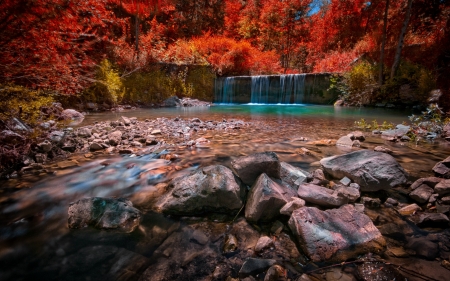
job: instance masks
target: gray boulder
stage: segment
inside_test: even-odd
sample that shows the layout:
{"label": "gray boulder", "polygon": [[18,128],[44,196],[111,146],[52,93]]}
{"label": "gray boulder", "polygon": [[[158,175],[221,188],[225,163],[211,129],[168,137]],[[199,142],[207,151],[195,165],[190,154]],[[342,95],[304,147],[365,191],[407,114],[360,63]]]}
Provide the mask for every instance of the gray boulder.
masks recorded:
{"label": "gray boulder", "polygon": [[358,255],[369,252],[379,252],[385,247],[386,243],[380,232],[371,221],[369,217],[359,212],[351,205],[345,205],[337,209],[333,209],[322,211],[313,207],[304,207],[294,211],[288,223],[290,228],[297,240],[304,253],[306,253],[313,262],[328,261],[344,261],[350,258],[356,258]]}
{"label": "gray boulder", "polygon": [[326,207],[339,207],[343,205],[348,203],[348,198],[342,196],[339,192],[320,186],[314,184],[310,184],[306,183],[307,184],[301,184],[298,189],[297,193],[299,197],[307,202],[321,206]]}
{"label": "gray boulder", "polygon": [[164,213],[179,215],[197,215],[209,212],[232,214],[236,214],[242,206],[245,193],[245,189],[229,168],[221,165],[212,165],[200,169],[189,175],[173,179],[169,184],[169,192],[160,198],[156,204],[156,209]]}
{"label": "gray boulder", "polygon": [[292,187],[296,189],[301,183],[306,182],[308,178],[312,178],[311,174],[310,173],[299,168],[293,166],[285,162],[281,162],[281,179],[286,183]]}
{"label": "gray boulder", "polygon": [[269,176],[264,173],[259,176],[259,177],[255,183],[251,188],[248,195],[245,210],[245,218],[249,221],[255,222],[260,220],[269,221],[279,215],[282,207],[291,200],[291,197],[296,196],[295,191],[276,182],[269,178]]}
{"label": "gray boulder", "polygon": [[349,178],[360,185],[362,191],[372,192],[384,189],[388,189],[407,182],[407,174],[404,170],[391,155],[384,153],[367,150],[361,150],[342,155],[325,158],[320,161],[323,168],[327,173],[338,179],[345,177]]}
{"label": "gray boulder", "polygon": [[69,228],[83,228],[88,226],[92,226],[103,229],[114,229],[128,233],[133,231],[139,224],[141,215],[140,211],[133,207],[132,203],[125,199],[117,199],[94,197],[81,199],[76,202],[70,204],[68,211],[68,224]]}
{"label": "gray boulder", "polygon": [[[84,119],[84,115],[81,113],[73,109],[66,109],[61,112],[61,114],[58,120],[73,121],[78,121],[80,122]],[[77,123],[79,122],[75,122]],[[73,122],[72,124],[74,124]]]}
{"label": "gray boulder", "polygon": [[244,183],[248,185],[252,185],[261,174],[264,173],[273,178],[280,179],[281,175],[281,165],[279,160],[277,156],[274,152],[265,152],[261,153],[257,153],[242,157],[238,158],[231,162],[231,165],[234,171],[241,179]]}
{"label": "gray boulder", "polygon": [[437,163],[432,169],[434,173],[441,177],[448,178],[450,178],[450,156],[448,157],[442,161]]}

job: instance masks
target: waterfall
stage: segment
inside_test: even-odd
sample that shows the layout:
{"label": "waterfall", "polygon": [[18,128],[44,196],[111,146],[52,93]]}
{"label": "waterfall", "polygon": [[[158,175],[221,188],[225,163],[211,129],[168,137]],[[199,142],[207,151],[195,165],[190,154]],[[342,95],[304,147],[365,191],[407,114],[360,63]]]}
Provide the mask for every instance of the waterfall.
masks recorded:
{"label": "waterfall", "polygon": [[223,80],[224,79],[216,79],[215,84],[215,101],[219,103],[233,103],[235,95],[236,81],[235,77],[227,77]]}
{"label": "waterfall", "polygon": [[270,85],[269,76],[252,76],[251,79],[251,103],[263,104],[268,103],[269,99],[269,87]]}

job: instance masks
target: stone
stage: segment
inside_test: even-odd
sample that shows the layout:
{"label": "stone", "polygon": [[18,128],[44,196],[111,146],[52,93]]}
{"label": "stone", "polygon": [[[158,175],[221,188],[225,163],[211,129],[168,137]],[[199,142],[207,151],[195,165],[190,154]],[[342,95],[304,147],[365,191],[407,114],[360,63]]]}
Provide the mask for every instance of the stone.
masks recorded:
{"label": "stone", "polygon": [[122,140],[123,133],[121,131],[117,130],[112,132],[108,135],[108,137],[109,141],[108,141],[110,145],[116,146],[120,144]]}
{"label": "stone", "polygon": [[284,224],[278,220],[276,220],[272,225],[271,229],[270,230],[271,233],[275,235],[279,235],[283,230],[284,228]]}
{"label": "stone", "polygon": [[440,201],[441,201],[441,203],[449,205],[450,203],[450,196],[444,196],[446,197],[442,197]]}
{"label": "stone", "polygon": [[415,181],[411,186],[411,190],[414,190],[420,186],[424,184],[430,186],[428,187],[434,188],[437,184],[443,180],[442,178],[432,177],[428,177],[426,178],[421,178]]}
{"label": "stone", "polygon": [[297,240],[304,253],[314,262],[328,261],[343,261],[361,254],[369,252],[379,253],[384,247],[386,243],[382,235],[372,222],[369,217],[359,212],[351,205],[345,205],[337,209],[333,209],[322,211],[314,207],[304,207],[294,211],[288,223],[290,228]]}
{"label": "stone", "polygon": [[94,143],[91,143],[89,147],[90,151],[94,151],[103,150],[104,148],[101,143],[96,142],[92,142]]}
{"label": "stone", "polygon": [[50,140],[54,143],[58,143],[62,141],[65,136],[65,133],[62,131],[54,131],[49,134],[49,136]]}
{"label": "stone", "polygon": [[292,197],[290,201],[283,206],[280,210],[280,214],[290,216],[294,210],[295,210],[304,206],[305,206],[305,202],[303,199],[296,197]]}
{"label": "stone", "polygon": [[86,138],[90,137],[92,134],[92,130],[86,127],[82,127],[77,130],[77,134],[79,137]]}
{"label": "stone", "polygon": [[404,240],[406,237],[402,229],[398,224],[394,223],[387,223],[382,225],[377,229],[379,229],[381,234],[388,237],[399,240]]}
{"label": "stone", "polygon": [[425,184],[423,184],[421,185],[410,193],[409,195],[412,199],[420,204],[423,204],[427,202],[434,191],[433,188],[432,188]]}
{"label": "stone", "polygon": [[391,149],[381,146],[376,146],[374,149],[374,151],[379,152],[390,154],[393,154],[393,151]]}
{"label": "stone", "polygon": [[194,230],[191,236],[190,240],[195,242],[201,245],[204,245],[208,243],[209,239],[207,235],[202,231],[197,229],[198,230]]}
{"label": "stone", "polygon": [[432,227],[447,228],[449,223],[449,219],[445,214],[439,213],[423,213],[422,215],[421,213],[416,224],[420,227]]}
{"label": "stone", "polygon": [[196,215],[213,212],[215,213],[236,214],[241,208],[244,203],[245,188],[235,177],[230,169],[221,165],[212,165],[200,169],[188,175],[173,179],[169,184],[169,192],[161,197],[155,205],[160,212],[177,215]]}
{"label": "stone", "polygon": [[354,140],[353,140],[348,136],[344,136],[340,138],[339,138],[336,143],[336,146],[351,147],[355,146],[354,145]]}
{"label": "stone", "polygon": [[338,194],[339,197],[344,197],[348,199],[348,202],[356,202],[360,197],[360,190],[352,186],[348,186],[338,185],[338,187],[334,189]]}
{"label": "stone", "polygon": [[295,190],[284,186],[274,181],[267,175],[263,172],[258,178],[255,183],[251,188],[247,197],[247,202],[245,208],[245,217],[248,221],[255,222],[262,220],[263,221],[269,221],[276,217],[280,214],[280,210],[285,204],[289,202],[291,197],[295,196]]}
{"label": "stone", "polygon": [[10,130],[3,130],[0,134],[0,141],[4,142],[5,143],[15,143],[24,141],[25,139],[23,136]]}
{"label": "stone", "polygon": [[348,199],[342,196],[336,191],[320,186],[308,183],[306,184],[301,184],[298,189],[297,193],[299,197],[307,202],[321,206],[326,207],[338,207],[348,203]]}
{"label": "stone", "polygon": [[61,161],[57,163],[58,168],[62,169],[69,168],[73,167],[78,166],[78,162],[77,161],[69,160],[63,160],[65,161]]}
{"label": "stone", "polygon": [[270,237],[266,236],[261,236],[258,240],[256,245],[255,248],[255,252],[257,252],[257,253],[262,251],[265,249],[269,248],[273,246],[273,241]]}
{"label": "stone", "polygon": [[412,250],[414,250],[417,256],[430,260],[434,260],[438,255],[439,251],[439,248],[437,244],[429,240],[425,237],[418,237],[416,238],[412,238],[408,239],[408,242],[406,247]]}
{"label": "stone", "polygon": [[73,109],[66,109],[62,111],[60,116],[59,119],[62,120],[73,120],[84,119],[84,115],[81,113]]}
{"label": "stone", "polygon": [[312,172],[313,179],[309,183],[317,185],[325,186],[329,184],[329,182],[325,177],[324,173],[322,169],[317,169]]}
{"label": "stone", "polygon": [[124,116],[121,116],[121,118],[123,122],[123,123],[125,126],[129,126],[131,125],[131,121],[128,117]]}
{"label": "stone", "polygon": [[442,161],[437,163],[432,169],[435,174],[441,177],[448,178],[450,178],[450,156],[448,157]]}
{"label": "stone", "polygon": [[437,193],[441,196],[445,195],[450,194],[450,179],[444,179],[435,185],[434,190]]}
{"label": "stone", "polygon": [[288,184],[292,187],[296,189],[297,189],[298,185],[302,183],[307,181],[307,179],[312,177],[311,174],[299,168],[293,166],[285,162],[280,162],[281,166],[280,175],[282,181]]}
{"label": "stone", "polygon": [[356,279],[353,275],[343,272],[344,271],[340,268],[331,268],[325,272],[325,280],[328,281],[356,281]]}
{"label": "stone", "polygon": [[43,142],[38,144],[39,149],[43,152],[48,152],[52,150],[52,144],[47,140],[46,140]]}
{"label": "stone", "polygon": [[252,185],[261,174],[264,173],[268,176],[273,178],[280,179],[281,175],[281,165],[277,155],[273,152],[265,152],[261,153],[257,153],[242,157],[238,158],[231,162],[232,169],[241,179],[246,185]]}
{"label": "stone", "polygon": [[161,130],[160,129],[156,129],[151,131],[151,135],[158,135],[162,134]]}
{"label": "stone", "polygon": [[37,163],[43,163],[47,160],[47,156],[46,154],[38,153],[35,155],[35,159]]}
{"label": "stone", "polygon": [[161,105],[163,107],[181,107],[181,100],[176,96],[171,96],[162,102]]}
{"label": "stone", "polygon": [[397,211],[402,215],[405,216],[411,215],[418,211],[423,210],[415,203],[413,204],[408,205],[404,207],[403,207]]}
{"label": "stone", "polygon": [[393,266],[389,264],[385,263],[382,264],[378,263],[363,263],[358,265],[356,270],[356,274],[357,274],[359,278],[358,280],[376,281],[389,280],[411,280],[406,278]]}
{"label": "stone", "polygon": [[281,266],[279,265],[273,265],[268,269],[264,278],[264,281],[273,281],[286,280],[285,277],[286,270]]}
{"label": "stone", "polygon": [[114,229],[119,231],[128,233],[133,231],[138,226],[140,222],[141,215],[140,211],[133,207],[131,202],[123,198],[117,199],[94,197],[90,198],[84,198],[70,204],[68,212],[68,224],[69,228],[83,228],[89,226],[93,226],[102,229]]}
{"label": "stone", "polygon": [[349,186],[351,182],[351,180],[349,178],[345,177],[341,179],[340,182],[342,184],[345,186]]}
{"label": "stone", "polygon": [[225,241],[222,249],[224,253],[231,253],[236,251],[238,247],[238,243],[237,239],[234,235],[230,234],[227,234],[225,238]]}
{"label": "stone", "polygon": [[361,203],[365,205],[364,206],[371,208],[379,208],[381,204],[381,200],[378,198],[365,197],[361,197]]}
{"label": "stone", "polygon": [[336,178],[340,178],[347,177],[360,185],[362,191],[369,192],[392,188],[398,185],[406,183],[408,175],[392,156],[388,154],[369,150],[361,150],[342,155],[325,158],[320,161],[324,171]]}
{"label": "stone", "polygon": [[248,258],[243,264],[240,270],[239,271],[239,276],[240,278],[244,278],[251,275],[256,275],[265,271],[269,268],[276,263],[276,261],[271,259],[266,259]]}
{"label": "stone", "polygon": [[410,131],[410,126],[406,126],[401,124],[397,124],[395,129],[381,131],[382,136],[385,137],[400,138],[405,135]]}
{"label": "stone", "polygon": [[390,197],[386,199],[385,203],[391,204],[392,206],[396,206],[398,205],[398,201],[395,199]]}

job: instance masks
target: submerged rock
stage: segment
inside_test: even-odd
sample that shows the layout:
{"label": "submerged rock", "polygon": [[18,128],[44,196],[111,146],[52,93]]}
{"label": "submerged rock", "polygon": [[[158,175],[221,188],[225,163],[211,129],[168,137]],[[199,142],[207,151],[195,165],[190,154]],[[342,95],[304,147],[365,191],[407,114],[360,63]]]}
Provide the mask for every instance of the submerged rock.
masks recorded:
{"label": "submerged rock", "polygon": [[362,191],[370,192],[384,189],[388,189],[407,182],[407,174],[404,170],[391,155],[384,153],[367,150],[362,150],[342,155],[325,158],[320,161],[325,171],[336,178],[340,178],[347,177],[360,185]]}
{"label": "submerged rock", "polygon": [[236,214],[242,207],[245,194],[245,189],[235,177],[230,169],[221,165],[212,165],[198,170],[189,175],[173,179],[169,186],[170,191],[165,195],[160,198],[156,204],[156,209],[164,213],[178,215],[197,215],[209,212],[232,214]]}
{"label": "submerged rock", "polygon": [[266,152],[262,153],[257,153],[242,157],[238,158],[230,163],[236,174],[240,177],[243,182],[248,185],[252,185],[261,174],[264,173],[273,178],[280,179],[281,175],[281,165],[277,155],[273,152]]}
{"label": "submerged rock", "polygon": [[95,197],[91,198],[85,198],[70,204],[68,212],[68,224],[69,228],[83,228],[88,226],[92,226],[103,229],[115,229],[124,232],[132,232],[139,224],[141,215],[140,211],[133,207],[132,203],[125,199],[117,199]]}
{"label": "submerged rock", "polygon": [[352,205],[345,205],[337,209],[333,209],[322,211],[314,207],[304,207],[294,211],[289,221],[289,227],[296,237],[301,248],[314,262],[325,261],[344,261],[351,257],[355,257],[360,254],[370,252],[380,252],[385,246],[386,242],[378,229],[377,229],[368,216],[358,212]]}

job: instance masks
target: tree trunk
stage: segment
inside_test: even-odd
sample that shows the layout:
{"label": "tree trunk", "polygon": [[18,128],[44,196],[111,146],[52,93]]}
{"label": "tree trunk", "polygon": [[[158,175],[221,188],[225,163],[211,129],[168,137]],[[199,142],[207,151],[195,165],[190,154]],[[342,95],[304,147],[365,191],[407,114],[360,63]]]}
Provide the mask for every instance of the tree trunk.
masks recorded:
{"label": "tree trunk", "polygon": [[408,24],[411,14],[411,9],[413,0],[408,0],[408,3],[406,15],[403,24],[399,38],[399,40],[394,60],[392,67],[391,72],[390,78],[393,79],[398,68],[400,61],[401,53],[404,42],[404,38]]}
{"label": "tree trunk", "polygon": [[386,4],[384,17],[383,24],[383,30],[381,47],[380,52],[379,72],[379,86],[382,86],[383,84],[383,75],[384,59],[384,55],[386,39],[387,27],[388,14],[389,6],[389,1],[391,0],[386,0]]}

